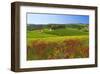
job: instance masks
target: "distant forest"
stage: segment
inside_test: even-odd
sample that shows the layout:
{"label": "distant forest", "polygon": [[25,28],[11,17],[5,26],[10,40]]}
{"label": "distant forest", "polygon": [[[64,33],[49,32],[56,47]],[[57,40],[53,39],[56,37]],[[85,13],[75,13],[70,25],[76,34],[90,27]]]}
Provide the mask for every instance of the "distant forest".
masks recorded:
{"label": "distant forest", "polygon": [[72,28],[80,30],[83,30],[87,32],[89,31],[89,27],[88,29],[89,25],[87,24],[27,24],[27,30],[29,31],[36,30],[49,29],[53,30],[60,29],[64,28],[62,29],[67,28]]}

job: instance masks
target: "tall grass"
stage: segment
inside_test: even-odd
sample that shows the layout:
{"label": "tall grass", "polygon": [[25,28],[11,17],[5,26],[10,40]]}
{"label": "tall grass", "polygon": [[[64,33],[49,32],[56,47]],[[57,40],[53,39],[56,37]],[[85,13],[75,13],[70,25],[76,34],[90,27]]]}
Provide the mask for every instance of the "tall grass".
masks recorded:
{"label": "tall grass", "polygon": [[46,59],[44,60],[49,59],[70,59],[74,58],[72,59],[77,58],[88,58],[89,56],[89,32],[83,31],[78,29],[70,28],[59,29],[51,30],[44,28],[46,29],[38,30],[27,31],[27,60],[42,60]]}
{"label": "tall grass", "polygon": [[78,39],[66,39],[62,41],[57,41],[51,42],[40,40],[36,40],[32,41],[31,45],[30,46],[28,45],[27,51],[28,51],[27,55],[28,55],[27,59],[29,60],[33,60],[48,59],[63,59],[78,58],[85,58],[89,57],[89,49],[88,45],[85,45],[86,41],[85,41],[81,39],[82,40]]}

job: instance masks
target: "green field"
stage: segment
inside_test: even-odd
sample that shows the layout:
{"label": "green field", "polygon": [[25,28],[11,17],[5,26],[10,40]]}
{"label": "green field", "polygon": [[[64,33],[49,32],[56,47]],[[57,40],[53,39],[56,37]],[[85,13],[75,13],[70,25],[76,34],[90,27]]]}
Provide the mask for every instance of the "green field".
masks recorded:
{"label": "green field", "polygon": [[62,59],[67,58],[65,59],[74,58],[85,58],[89,57],[89,52],[88,54],[89,48],[89,32],[84,30],[84,29],[73,28],[69,27],[54,29],[52,29],[52,30],[46,27],[42,29],[32,30],[28,30],[27,33],[27,60],[35,60],[50,59]]}

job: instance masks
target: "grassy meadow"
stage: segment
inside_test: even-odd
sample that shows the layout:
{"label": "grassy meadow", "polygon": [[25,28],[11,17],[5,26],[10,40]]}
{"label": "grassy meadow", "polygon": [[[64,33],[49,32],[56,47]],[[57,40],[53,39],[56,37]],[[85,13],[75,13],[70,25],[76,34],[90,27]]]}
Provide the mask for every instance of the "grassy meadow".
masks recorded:
{"label": "grassy meadow", "polygon": [[89,56],[89,36],[88,25],[84,24],[62,24],[64,25],[58,24],[45,24],[47,25],[39,24],[41,25],[28,24],[27,27],[27,60],[38,60],[55,59],[65,59],[84,58],[88,58]]}

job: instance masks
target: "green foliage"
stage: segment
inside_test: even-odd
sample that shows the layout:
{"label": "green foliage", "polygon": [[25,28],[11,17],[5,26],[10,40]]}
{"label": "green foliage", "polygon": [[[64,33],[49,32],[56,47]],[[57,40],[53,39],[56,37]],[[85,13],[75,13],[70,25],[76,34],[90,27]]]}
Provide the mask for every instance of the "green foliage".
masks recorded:
{"label": "green foliage", "polygon": [[58,29],[50,31],[45,31],[44,33],[53,35],[64,36],[71,36],[84,35],[88,35],[88,32],[81,31],[76,29],[70,28],[67,28],[63,29]]}
{"label": "green foliage", "polygon": [[31,25],[27,26],[27,60],[35,60],[52,59],[61,59],[66,58],[64,59],[75,58],[87,58],[89,55],[89,38],[88,25],[74,24],[64,25],[66,24],[62,25],[53,24],[49,24],[47,25]]}
{"label": "green foliage", "polygon": [[65,25],[61,25],[60,23],[60,25],[56,24],[51,24],[47,25],[49,29],[54,29],[52,30],[60,29],[64,28],[63,29],[67,27]]}
{"label": "green foliage", "polygon": [[30,48],[27,49],[28,53],[26,54],[28,55],[27,59],[30,60],[36,60],[51,59],[61,59],[66,58],[64,59],[75,58],[85,58],[89,56],[88,50],[89,52],[88,43],[85,41],[88,41],[88,39],[84,37],[78,38],[73,38],[75,37],[67,39],[65,37],[65,40],[59,41],[60,40],[55,40],[51,42],[44,40],[41,39],[41,40],[36,39],[38,40],[32,40],[31,45],[30,43]]}
{"label": "green foliage", "polygon": [[43,32],[39,31],[28,31],[27,34],[27,38],[44,38],[48,37],[57,36],[55,35],[47,34]]}

